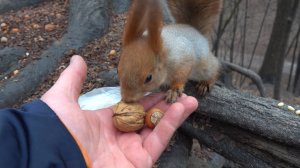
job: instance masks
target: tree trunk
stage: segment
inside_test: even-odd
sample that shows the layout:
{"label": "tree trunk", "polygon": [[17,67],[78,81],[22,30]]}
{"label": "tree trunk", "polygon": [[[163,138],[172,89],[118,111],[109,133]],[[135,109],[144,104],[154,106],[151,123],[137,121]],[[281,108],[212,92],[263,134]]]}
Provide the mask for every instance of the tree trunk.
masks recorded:
{"label": "tree trunk", "polygon": [[[274,98],[278,100],[280,100],[281,96],[281,90],[282,74],[284,63],[285,55],[281,55],[283,56],[279,57],[278,64],[278,69],[277,73],[275,77],[274,90]],[[292,25],[297,9],[298,8],[299,0],[294,0],[294,3],[290,3],[294,6],[292,6],[292,10],[290,11],[290,15],[288,19],[287,20],[287,26],[288,28],[287,33],[287,37],[286,42],[284,48],[284,50],[281,50],[285,52],[287,47],[288,39]]]}
{"label": "tree trunk", "polygon": [[277,11],[271,36],[265,57],[261,68],[259,72],[260,75],[265,82],[271,83],[275,83],[274,94],[275,99],[280,99],[280,90],[283,66],[284,64],[285,52],[292,24],[293,19],[295,15],[299,0],[290,0],[288,4],[285,0],[278,0],[277,5]]}
{"label": "tree trunk", "polygon": [[294,87],[293,91],[295,96],[299,96],[300,94],[300,79],[299,81],[300,75],[300,52],[299,50],[298,56],[297,67],[295,77],[294,83]]}

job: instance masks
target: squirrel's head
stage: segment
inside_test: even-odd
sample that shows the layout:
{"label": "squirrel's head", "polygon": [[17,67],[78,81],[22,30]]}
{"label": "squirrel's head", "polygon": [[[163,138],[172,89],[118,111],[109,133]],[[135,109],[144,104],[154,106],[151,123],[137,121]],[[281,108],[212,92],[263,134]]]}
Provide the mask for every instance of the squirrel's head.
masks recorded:
{"label": "squirrel's head", "polygon": [[121,89],[122,100],[126,102],[136,102],[147,92],[157,89],[163,82],[166,76],[165,56],[162,45],[161,33],[162,23],[162,14],[157,0],[135,0],[132,5],[127,21],[124,32],[123,39],[122,51],[118,67],[118,73]]}

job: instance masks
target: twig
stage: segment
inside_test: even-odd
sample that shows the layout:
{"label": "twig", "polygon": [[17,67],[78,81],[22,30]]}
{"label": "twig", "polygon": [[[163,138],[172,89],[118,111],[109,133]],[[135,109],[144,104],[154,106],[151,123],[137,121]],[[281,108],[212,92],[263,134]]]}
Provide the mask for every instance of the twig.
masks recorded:
{"label": "twig", "polygon": [[228,69],[228,68],[232,70],[233,71],[237,72],[244,75],[252,80],[256,85],[260,93],[261,97],[266,97],[266,95],[264,85],[260,76],[253,71],[252,70],[241,67],[238,65],[224,61],[222,61],[223,67],[223,68]]}
{"label": "twig", "polygon": [[[294,50],[293,52],[292,63],[291,69],[290,67],[290,72],[287,86],[287,90],[291,89],[290,88],[291,81],[294,68],[294,66],[296,58],[296,52],[298,48],[299,39],[300,35],[300,25],[299,25],[297,33],[294,38],[295,40],[296,38]],[[292,46],[293,45],[289,46],[292,47]],[[299,64],[298,66],[300,66]]]}
{"label": "twig", "polygon": [[[257,46],[258,46],[262,31],[263,25],[264,27],[265,20],[269,10],[271,2],[271,0],[269,0],[264,14],[259,30],[254,47],[252,51],[251,57],[249,63],[247,67],[247,69],[251,69],[250,68],[253,62],[254,56],[254,55],[256,51]],[[242,86],[245,80],[245,79],[244,77],[241,81],[240,86]]]}

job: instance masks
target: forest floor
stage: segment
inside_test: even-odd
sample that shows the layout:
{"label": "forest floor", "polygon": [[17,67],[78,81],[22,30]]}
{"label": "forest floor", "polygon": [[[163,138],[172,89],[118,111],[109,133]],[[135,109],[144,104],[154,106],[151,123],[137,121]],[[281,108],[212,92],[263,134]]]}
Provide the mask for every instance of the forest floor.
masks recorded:
{"label": "forest floor", "polygon": [[[68,22],[68,4],[66,4],[60,0],[54,0],[50,2],[47,1],[38,5],[29,7],[22,8],[21,10],[8,12],[0,15],[0,25],[4,23],[7,27],[2,27],[2,31],[0,31],[0,38],[3,37],[7,38],[7,42],[0,42],[0,48],[20,46],[26,48],[27,53],[23,57],[19,59],[17,67],[14,71],[1,79],[0,80],[0,86],[2,81],[12,78],[17,75],[16,70],[20,72],[22,68],[29,64],[35,60],[39,59],[40,53],[55,41],[60,39],[67,30]],[[104,70],[108,70],[116,67],[120,53],[120,42],[125,15],[123,14],[113,14],[112,17],[109,31],[101,38],[93,41],[83,48],[78,51],[73,51],[61,60],[57,69],[47,77],[47,78],[35,91],[32,95],[25,100],[21,104],[40,97],[44,93],[53,85],[58,78],[60,73],[68,66],[70,58],[73,54],[81,55],[87,63],[88,68],[87,79],[83,87],[82,93],[86,93],[94,88],[102,87],[103,83],[99,77],[99,73]],[[47,25],[53,25],[50,31],[47,29]]]}
{"label": "forest floor", "polygon": [[[60,39],[65,32],[66,34],[68,23],[68,4],[66,4],[60,0],[53,0],[51,1],[47,1],[38,5],[24,8],[20,10],[8,12],[0,15],[0,23],[1,25],[0,38],[4,37],[7,38],[7,42],[0,42],[0,48],[20,46],[26,48],[28,54],[19,59],[17,67],[14,72],[22,71],[22,68],[39,58],[42,51],[55,41]],[[99,87],[103,86],[103,81],[99,75],[101,71],[114,69],[117,65],[121,50],[121,42],[123,29],[125,21],[125,14],[112,14],[109,31],[102,37],[91,42],[85,47],[66,56],[61,60],[57,69],[47,77],[47,79],[37,88],[33,94],[21,103],[22,104],[41,97],[55,82],[58,78],[60,73],[68,66],[70,58],[73,54],[81,55],[87,63],[88,69],[87,78],[83,87],[82,93],[85,93]],[[300,104],[300,98],[295,96],[284,88],[282,91],[282,100],[287,104]],[[246,80],[242,87],[236,87],[243,91],[255,95],[259,95],[255,85],[252,85],[250,81]],[[272,97],[273,85],[265,84],[268,97]],[[0,80],[0,86],[2,81],[12,78],[18,73],[11,73]],[[194,151],[195,155],[204,155],[197,148],[201,148],[199,145]],[[239,76],[235,77],[233,82],[238,86]],[[287,82],[286,77],[283,81],[285,87]]]}

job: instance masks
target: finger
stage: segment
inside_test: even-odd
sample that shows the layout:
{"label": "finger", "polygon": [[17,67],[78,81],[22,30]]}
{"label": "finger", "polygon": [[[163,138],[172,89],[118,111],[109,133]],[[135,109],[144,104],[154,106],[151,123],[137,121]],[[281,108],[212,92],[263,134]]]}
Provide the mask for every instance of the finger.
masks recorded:
{"label": "finger", "polygon": [[156,104],[163,99],[164,95],[164,93],[153,93],[155,94],[151,94],[144,97],[138,102],[143,105],[145,110],[147,111],[148,109]]}
{"label": "finger", "polygon": [[[197,108],[198,104],[196,99],[192,97],[189,96],[181,98],[177,103],[172,104],[165,113],[164,117],[161,119],[159,123],[151,133],[146,137],[144,142],[143,144],[146,149],[152,158],[154,163],[156,161],[166,147],[172,136],[176,130],[189,115]],[[165,108],[164,104],[162,108]]]}
{"label": "finger", "polygon": [[[166,101],[163,100],[157,103],[157,104],[153,106],[153,108],[157,108],[164,112],[168,111],[167,110],[172,104],[166,102]],[[142,130],[140,134],[144,140],[152,131],[152,129],[146,129],[146,128]],[[178,99],[178,103],[179,102],[183,99],[187,97],[187,95],[186,94],[182,94],[182,96]]]}
{"label": "finger", "polygon": [[49,91],[55,91],[53,92],[58,93],[67,94],[64,96],[66,96],[72,101],[78,102],[77,101],[77,100],[81,92],[82,86],[85,79],[86,78],[87,68],[86,64],[81,56],[76,55],[71,58],[71,60],[70,65],[62,72],[59,78],[55,84]]}

